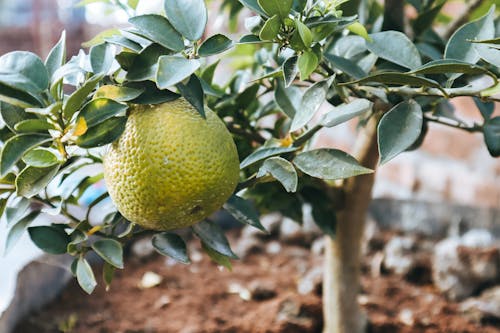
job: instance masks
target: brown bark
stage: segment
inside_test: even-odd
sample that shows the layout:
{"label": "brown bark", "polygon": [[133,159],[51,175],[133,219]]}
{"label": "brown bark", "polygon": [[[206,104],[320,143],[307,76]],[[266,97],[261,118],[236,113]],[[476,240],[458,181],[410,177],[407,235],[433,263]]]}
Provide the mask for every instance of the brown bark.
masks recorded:
{"label": "brown bark", "polygon": [[[360,287],[360,266],[361,244],[368,207],[371,200],[371,193],[374,181],[374,173],[348,179],[345,184],[345,208],[337,214],[337,230],[335,239],[326,236],[325,259],[323,287],[324,333],[361,333],[365,331],[366,325],[366,319],[357,302],[357,298]],[[378,161],[377,138],[377,125],[379,117],[373,115],[360,134],[356,145],[354,155],[362,165],[374,169]]]}

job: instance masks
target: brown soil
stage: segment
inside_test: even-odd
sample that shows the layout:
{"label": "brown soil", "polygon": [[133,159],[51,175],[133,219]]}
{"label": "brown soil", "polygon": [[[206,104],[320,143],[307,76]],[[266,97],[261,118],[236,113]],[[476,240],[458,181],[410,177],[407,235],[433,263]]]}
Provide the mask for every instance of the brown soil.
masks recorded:
{"label": "brown soil", "polygon": [[[100,286],[92,296],[85,295],[74,281],[55,302],[29,317],[16,329],[15,333],[40,333],[59,332],[63,326],[73,326],[70,333],[306,333],[320,333],[322,325],[321,301],[320,288],[308,295],[298,295],[297,284],[306,271],[320,264],[320,258],[314,257],[307,248],[283,244],[280,254],[252,254],[243,260],[235,261],[232,272],[218,268],[204,254],[201,260],[188,266],[173,263],[168,258],[157,256],[142,262],[136,259],[129,259],[124,270],[118,272],[109,292]],[[493,323],[482,325],[468,321],[458,310],[458,305],[443,298],[432,286],[425,266],[405,279],[397,275],[383,274],[374,277],[369,271],[373,261],[371,255],[366,257],[362,282],[363,293],[360,297],[360,302],[368,312],[371,323],[370,332],[375,333],[445,332],[450,333],[500,333],[500,328]],[[145,289],[138,288],[139,281],[148,270],[163,276],[163,281],[156,287]],[[253,292],[253,299],[248,300],[248,291]]]}

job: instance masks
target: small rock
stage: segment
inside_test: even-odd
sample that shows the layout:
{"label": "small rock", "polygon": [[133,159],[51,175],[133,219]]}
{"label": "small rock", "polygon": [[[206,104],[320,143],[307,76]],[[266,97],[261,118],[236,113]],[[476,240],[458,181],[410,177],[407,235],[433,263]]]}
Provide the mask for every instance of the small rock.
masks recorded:
{"label": "small rock", "polygon": [[156,309],[161,309],[165,307],[169,304],[171,303],[171,301],[170,297],[166,295],[163,295],[155,302],[154,307]]}
{"label": "small rock", "polygon": [[244,258],[251,254],[258,253],[262,251],[264,245],[264,241],[260,238],[256,236],[242,236],[238,240],[233,249],[237,256],[241,258]]}
{"label": "small rock", "polygon": [[491,320],[497,323],[500,319],[500,285],[483,291],[479,297],[473,298],[468,299],[461,303],[459,309],[468,317],[472,320],[479,322]]}
{"label": "small rock", "polygon": [[301,304],[299,301],[289,298],[282,301],[280,305],[279,311],[276,317],[276,320],[279,324],[279,328],[276,332],[283,333],[294,332],[301,333],[317,331],[319,329],[317,319],[317,315],[314,310],[318,309],[308,309],[307,304]]}
{"label": "small rock", "polygon": [[495,238],[490,231],[483,229],[472,229],[467,232],[461,237],[462,241],[462,245],[473,248],[482,248],[486,247],[493,246],[495,242]]}
{"label": "small rock", "polygon": [[313,240],[323,234],[311,218],[306,218],[304,217],[302,225],[295,221],[289,218],[285,217],[282,222],[280,228],[280,240],[285,243],[295,245],[303,246],[307,246],[311,244]]}
{"label": "small rock", "polygon": [[162,276],[150,271],[147,271],[143,276],[141,280],[138,285],[140,289],[145,289],[152,288],[159,285],[163,280]]}
{"label": "small rock", "polygon": [[282,249],[282,247],[279,241],[272,241],[268,243],[267,243],[265,251],[268,254],[278,254]]}
{"label": "small rock", "polygon": [[383,265],[388,271],[396,274],[405,275],[409,273],[416,263],[416,259],[415,252],[417,245],[416,239],[414,237],[406,236],[395,236],[386,245],[384,249],[384,258]]}
{"label": "small rock", "polygon": [[[472,295],[482,285],[494,282],[500,275],[500,247],[492,246],[484,235],[479,237],[470,236],[459,238],[448,238],[443,240],[436,245],[432,262],[432,279],[437,288],[449,298],[453,300],[461,300]],[[465,243],[475,246],[466,246]],[[481,247],[481,243],[486,245]]]}
{"label": "small rock", "polygon": [[377,223],[372,219],[368,219],[365,226],[362,243],[362,253],[365,254],[375,251],[382,250],[384,245],[384,240],[383,240],[381,231]]}
{"label": "small rock", "polygon": [[155,252],[155,250],[151,242],[151,238],[140,238],[134,242],[131,248],[132,255],[136,258],[142,260],[144,260],[150,258]]}
{"label": "small rock", "polygon": [[260,217],[260,222],[267,232],[263,232],[263,231],[251,226],[247,225],[243,227],[241,233],[241,237],[256,237],[262,239],[266,239],[275,238],[279,235],[280,224],[283,218],[281,214],[277,213],[270,213],[272,214],[267,214]]}
{"label": "small rock", "polygon": [[311,251],[313,255],[318,256],[323,255],[325,250],[325,239],[324,237],[320,237],[313,241],[313,242],[311,246]]}
{"label": "small rock", "polygon": [[228,287],[227,292],[231,294],[236,294],[242,299],[246,301],[248,301],[252,299],[252,297],[250,291],[239,283],[233,282],[234,283],[230,283]]}
{"label": "small rock", "polygon": [[415,321],[414,318],[414,314],[412,310],[410,309],[405,309],[401,310],[398,316],[399,321],[405,325],[408,326],[413,326]]}
{"label": "small rock", "polygon": [[260,221],[261,223],[267,231],[268,233],[264,233],[260,232],[258,235],[262,237],[274,237],[278,236],[280,228],[280,225],[283,219],[283,216],[279,213],[269,213],[271,214],[267,214],[260,217]]}
{"label": "small rock", "polygon": [[314,293],[321,296],[322,290],[323,270],[321,266],[317,266],[309,270],[298,282],[297,289],[299,294],[305,295],[307,294]]}
{"label": "small rock", "polygon": [[275,282],[267,280],[253,280],[250,284],[248,289],[251,295],[251,299],[259,301],[270,299],[277,295]]}
{"label": "small rock", "polygon": [[192,248],[194,249],[191,249],[189,253],[190,253],[190,259],[193,263],[197,263],[202,261],[203,260],[203,256],[202,251],[201,253],[198,249]]}

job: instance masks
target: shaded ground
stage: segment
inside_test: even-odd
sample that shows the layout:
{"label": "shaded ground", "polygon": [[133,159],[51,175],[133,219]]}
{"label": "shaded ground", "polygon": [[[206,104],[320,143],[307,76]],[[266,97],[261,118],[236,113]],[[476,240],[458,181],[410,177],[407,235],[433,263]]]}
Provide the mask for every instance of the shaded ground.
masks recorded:
{"label": "shaded ground", "polygon": [[[277,254],[254,254],[234,263],[233,271],[222,270],[215,266],[205,255],[201,256],[196,249],[191,249],[191,256],[198,261],[189,266],[174,263],[168,258],[155,256],[145,261],[130,258],[124,270],[117,273],[110,291],[106,292],[101,285],[91,297],[85,295],[74,281],[58,299],[42,311],[29,317],[16,329],[15,333],[47,333],[57,332],[66,325],[73,328],[65,332],[79,333],[269,333],[320,333],[322,325],[321,302],[321,290],[318,285],[312,292],[302,296],[296,291],[306,272],[319,266],[321,259],[314,255],[306,248],[282,244],[281,252]],[[493,323],[480,325],[469,321],[458,310],[458,304],[447,301],[435,291],[425,270],[415,272],[411,283],[396,275],[382,274],[375,277],[369,274],[374,258],[366,256],[364,265],[363,292],[359,301],[368,311],[372,326],[369,330],[374,333],[444,332],[449,333],[491,333],[500,332],[500,328]],[[158,286],[146,289],[139,288],[138,284],[146,272],[155,272],[164,279]]]}

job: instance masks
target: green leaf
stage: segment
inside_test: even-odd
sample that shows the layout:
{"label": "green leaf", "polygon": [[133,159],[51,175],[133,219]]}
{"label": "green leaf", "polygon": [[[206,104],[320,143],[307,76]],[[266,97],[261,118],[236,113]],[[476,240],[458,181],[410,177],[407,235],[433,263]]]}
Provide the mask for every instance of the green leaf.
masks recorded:
{"label": "green leaf", "polygon": [[83,148],[89,148],[102,146],[111,143],[117,139],[118,139],[125,129],[127,118],[125,117],[113,117],[95,126],[88,129],[86,133],[76,139],[76,144]]}
{"label": "green leaf", "polygon": [[6,141],[0,153],[0,177],[4,176],[8,173],[27,151],[44,143],[53,140],[49,136],[40,134],[21,134],[13,137]]}
{"label": "green leaf", "polygon": [[80,111],[79,117],[83,117],[85,120],[88,128],[93,127],[113,117],[118,116],[125,116],[128,108],[126,104],[119,103],[111,99],[105,98],[98,98],[92,100],[83,107],[81,113]]}
{"label": "green leaf", "polygon": [[121,243],[113,239],[99,239],[92,244],[92,249],[104,260],[111,265],[117,268],[122,269],[124,268],[123,259],[123,251]]}
{"label": "green leaf", "polygon": [[274,15],[278,16],[280,20],[287,18],[292,8],[293,0],[258,0],[259,6],[270,16],[274,16]]}
{"label": "green leaf", "polygon": [[115,52],[114,47],[107,43],[101,43],[103,44],[96,45],[91,48],[89,54],[91,67],[93,73],[98,74],[107,74],[111,67],[113,63]]}
{"label": "green leaf", "polygon": [[295,20],[295,24],[300,37],[305,47],[308,48],[310,47],[313,41],[313,37],[311,32],[309,28],[303,23],[299,20]]}
{"label": "green leaf", "polygon": [[405,85],[421,87],[427,87],[436,88],[442,90],[442,87],[437,82],[433,80],[404,73],[388,72],[382,72],[384,73],[375,74],[356,81],[350,83],[356,83],[377,82],[390,85]]}
{"label": "green leaf", "polygon": [[282,66],[284,81],[285,79],[285,87],[289,87],[292,84],[296,77],[299,71],[298,64],[298,57],[296,56],[292,56],[284,61]]}
{"label": "green leaf", "polygon": [[25,197],[30,198],[36,195],[45,188],[56,175],[59,169],[59,165],[57,164],[52,166],[39,168],[39,167],[28,166],[22,170],[16,179],[16,189],[17,195]]}
{"label": "green leaf", "polygon": [[218,65],[220,62],[220,60],[217,60],[217,61],[206,67],[203,71],[201,75],[201,79],[203,79],[206,83],[210,84],[214,83],[213,82],[214,75]]}
{"label": "green leaf", "polygon": [[27,199],[23,197],[16,197],[14,201],[13,199],[9,204],[5,211],[5,215],[7,223],[9,225],[13,223],[18,221],[23,215],[26,212],[30,205],[30,200]]}
{"label": "green leaf", "polygon": [[447,1],[440,1],[441,3],[432,8],[420,13],[418,17],[412,22],[412,26],[417,36],[421,34],[427,29],[431,27],[435,19],[438,15],[444,5]]}
{"label": "green leaf", "polygon": [[298,59],[298,67],[300,74],[300,80],[305,81],[316,69],[319,63],[319,62],[318,58],[314,52],[310,51],[306,51],[301,54]]}
{"label": "green leaf", "polygon": [[97,85],[102,78],[102,75],[95,75],[90,78],[79,88],[70,95],[67,100],[64,101],[63,108],[63,114],[66,119],[70,121],[73,116],[80,108],[86,101],[91,92],[95,89]]}
{"label": "green leaf", "polygon": [[188,264],[191,262],[187,251],[187,247],[184,241],[181,237],[176,234],[164,232],[154,235],[152,239],[152,244],[156,251],[163,255],[168,256],[181,263]]}
{"label": "green leaf", "polygon": [[397,31],[382,31],[384,32],[375,33],[370,35],[372,42],[366,41],[366,46],[371,52],[384,59],[409,69],[414,69],[422,65],[420,55],[416,47],[406,35]]}
{"label": "green leaf", "polygon": [[432,61],[412,71],[411,73],[416,74],[437,74],[460,73],[472,75],[478,75],[485,74],[491,76],[495,81],[497,80],[495,75],[486,69],[480,66],[473,64],[457,60],[449,59],[441,59]]}
{"label": "green leaf", "polygon": [[135,10],[136,10],[139,3],[139,0],[127,0],[127,3],[129,7]]}
{"label": "green leaf", "polygon": [[44,64],[38,56],[30,52],[22,51],[15,51],[6,54],[0,57],[0,82],[15,89],[30,93],[35,93],[35,94],[47,89],[49,84],[49,78],[47,70]]}
{"label": "green leaf", "polygon": [[106,85],[99,87],[99,88],[94,95],[94,99],[101,98],[108,98],[118,102],[127,102],[135,99],[141,95],[144,91],[144,89],[136,89],[124,86]]}
{"label": "green leaf", "polygon": [[500,67],[500,50],[496,48],[492,47],[488,46],[490,45],[476,44],[475,48],[480,57],[485,61],[497,67]]}
{"label": "green leaf", "polygon": [[294,0],[293,3],[293,9],[298,12],[300,13],[300,12],[304,11],[308,1],[306,0]]}
{"label": "green leaf", "polygon": [[226,268],[230,271],[232,270],[232,265],[230,260],[228,256],[219,253],[211,249],[206,243],[202,242],[202,248],[213,261],[217,264],[222,266]]}
{"label": "green leaf", "polygon": [[141,49],[144,49],[154,44],[150,39],[144,37],[138,29],[132,28],[127,28],[129,29],[124,29],[119,31],[124,37],[141,46]]}
{"label": "green leaf", "polygon": [[373,103],[368,100],[364,99],[357,99],[347,104],[343,104],[335,107],[335,109],[329,112],[323,116],[320,122],[322,126],[329,127],[333,127],[337,125],[345,122],[351,119],[361,115],[371,110]]}
{"label": "green leaf", "polygon": [[240,169],[243,169],[247,167],[257,163],[270,157],[288,153],[296,151],[299,148],[293,147],[266,147],[258,149],[244,159],[240,164]]}
{"label": "green leaf", "polygon": [[62,254],[66,253],[67,247],[71,240],[70,237],[62,228],[54,226],[37,226],[28,228],[28,232],[33,243],[38,247],[45,252],[52,254]]}
{"label": "green leaf", "polygon": [[496,157],[500,156],[500,117],[494,117],[486,122],[483,127],[484,137],[485,142],[489,152],[491,156]]}
{"label": "green leaf", "polygon": [[479,99],[480,98],[474,97],[473,99],[476,106],[479,110],[484,119],[486,120],[490,119],[494,112],[495,107],[495,103],[493,102],[484,102]]}
{"label": "green leaf", "polygon": [[372,40],[367,31],[365,27],[365,26],[358,22],[354,22],[350,24],[347,27],[348,30],[353,33],[360,36],[366,40],[371,42]]}
{"label": "green leaf", "polygon": [[206,220],[199,223],[193,226],[192,229],[196,236],[205,244],[211,249],[230,258],[238,259],[231,249],[227,239],[224,234],[222,230],[218,225],[211,221]]}
{"label": "green leaf", "polygon": [[165,89],[174,85],[191,76],[200,66],[200,62],[195,59],[187,59],[181,56],[161,56],[158,61],[158,68],[156,76],[157,85],[159,89]]}
{"label": "green leaf", "polygon": [[154,80],[155,78],[158,67],[158,61],[160,57],[168,52],[168,50],[161,46],[157,44],[153,44],[143,50],[139,55],[135,56],[135,53],[131,64],[127,71],[126,79],[129,81],[135,81]]}
{"label": "green leaf", "polygon": [[7,204],[7,198],[0,198],[0,218],[2,217],[5,211]]}
{"label": "green leaf", "polygon": [[41,106],[43,103],[36,97],[31,94],[11,87],[5,84],[0,81],[0,101],[8,103],[18,107],[27,108],[37,106]]}
{"label": "green leaf", "polygon": [[293,162],[298,169],[307,174],[313,177],[329,180],[334,180],[347,178],[360,175],[372,173],[374,171],[360,165],[356,159],[350,155],[340,150],[334,149],[328,149],[320,149],[308,151],[299,154],[294,158]]}
{"label": "green leaf", "polygon": [[475,21],[467,23],[453,33],[448,42],[445,49],[444,59],[454,59],[463,61],[474,64],[481,58],[476,51],[474,44],[469,41],[474,40],[481,40],[493,38],[495,33],[494,20],[495,11],[493,6],[488,13],[484,16]]}
{"label": "green leaf", "polygon": [[423,115],[420,105],[412,100],[408,100],[400,103],[385,114],[380,121],[378,127],[378,143],[380,155],[380,164],[384,164],[411,146],[419,137],[422,129]]}
{"label": "green leaf", "polygon": [[128,83],[127,86],[137,89],[141,89],[145,90],[140,94],[140,96],[130,101],[131,103],[138,104],[158,104],[171,101],[177,99],[181,96],[167,89],[159,90],[156,85],[156,84],[150,81],[144,81],[142,82],[136,82]]}
{"label": "green leaf", "polygon": [[15,184],[15,180],[16,176],[14,173],[8,173],[7,175],[1,178],[0,179],[0,184],[5,185],[13,185]]}
{"label": "green leaf", "polygon": [[105,262],[103,266],[103,273],[102,271],[104,281],[106,286],[106,290],[108,290],[111,284],[114,277],[115,269],[113,266],[106,262]]}
{"label": "green leaf", "polygon": [[363,78],[367,75],[364,70],[360,67],[354,62],[348,59],[331,54],[328,53],[323,55],[333,67],[338,69],[343,72],[355,79],[359,79]]}
{"label": "green leaf", "polygon": [[265,228],[261,225],[259,218],[259,213],[255,208],[250,201],[244,199],[236,195],[232,195],[227,201],[224,205],[223,208],[233,216],[237,220],[242,223],[247,224],[265,232],[266,232]]}
{"label": "green leaf", "polygon": [[[281,25],[279,17],[276,15],[274,15],[265,22],[259,34],[260,39],[263,41],[273,41],[276,37],[279,34]],[[240,42],[241,44],[241,39]]]}
{"label": "green leaf", "polygon": [[154,14],[148,14],[146,15],[136,16],[129,19],[129,22],[135,26],[142,33],[153,41],[170,50],[178,52],[182,51],[184,48],[184,42],[182,37],[165,17]]}
{"label": "green leaf", "polygon": [[140,44],[133,41],[123,36],[115,35],[112,36],[104,38],[104,41],[109,43],[112,44],[117,45],[135,52],[138,53],[142,50],[142,46]]}
{"label": "green leaf", "polygon": [[181,94],[191,105],[195,107],[199,114],[204,118],[206,117],[204,107],[204,93],[203,88],[199,79],[196,75],[193,74],[185,85],[179,82],[176,86]]}
{"label": "green leaf", "polygon": [[4,255],[7,255],[12,249],[16,243],[17,243],[28,226],[30,224],[37,218],[40,213],[39,211],[35,211],[30,213],[15,223],[8,231],[6,239]]}
{"label": "green leaf", "polygon": [[291,125],[290,132],[293,132],[301,128],[307,124],[313,117],[315,113],[319,110],[320,106],[325,102],[328,90],[332,82],[331,78],[326,80],[320,81],[311,86],[305,91],[301,102],[301,106],[297,112],[294,117]]}
{"label": "green leaf", "polygon": [[97,285],[95,277],[91,267],[87,261],[82,256],[78,260],[76,268],[76,275],[78,283],[81,287],[86,293],[91,294]]}
{"label": "green leaf", "polygon": [[229,49],[234,45],[233,41],[224,35],[220,34],[216,34],[207,39],[203,42],[199,48],[198,53],[200,56],[205,57],[221,53]]}
{"label": "green leaf", "polygon": [[35,119],[36,117],[32,114],[26,112],[23,108],[4,102],[0,102],[0,113],[3,120],[6,126],[13,132],[15,132],[15,128],[16,124],[22,121],[30,119]]}
{"label": "green leaf", "polygon": [[259,36],[253,34],[250,34],[242,36],[238,42],[238,44],[260,44],[264,42],[259,38]]}
{"label": "green leaf", "polygon": [[237,0],[241,3],[246,7],[256,13],[265,17],[267,17],[267,15],[265,11],[261,8],[257,0]]}
{"label": "green leaf", "polygon": [[40,147],[29,151],[24,155],[22,159],[25,164],[35,167],[42,168],[49,167],[59,163],[60,162],[58,158],[51,149]]}
{"label": "green leaf", "polygon": [[283,186],[287,192],[297,192],[298,178],[297,173],[292,163],[280,157],[272,157],[266,160],[265,160],[258,173],[257,176],[261,177],[269,173],[274,178],[280,182]]}
{"label": "green leaf", "polygon": [[96,45],[100,44],[104,42],[106,38],[112,37],[120,34],[119,30],[115,28],[111,28],[100,32],[91,39],[82,43],[81,46],[85,48],[89,48]]}
{"label": "green leaf", "polygon": [[200,39],[202,36],[206,26],[208,17],[207,10],[204,0],[185,0],[181,1],[175,0],[164,0],[164,7],[167,18],[176,30],[189,40],[194,41]]}
{"label": "green leaf", "polygon": [[45,61],[45,66],[47,70],[49,79],[51,79],[56,70],[60,68],[64,64],[66,60],[66,35],[65,31],[63,31],[59,40],[56,45],[52,48],[47,57]]}
{"label": "green leaf", "polygon": [[302,96],[301,90],[295,86],[291,86],[286,89],[279,79],[278,83],[274,94],[275,100],[281,110],[289,117],[293,119],[295,115],[298,111],[301,106]]}
{"label": "green leaf", "polygon": [[53,124],[49,123],[45,120],[41,119],[27,119],[29,120],[24,120],[17,123],[14,127],[15,131],[22,133],[46,132],[51,129],[55,129],[55,126]]}

